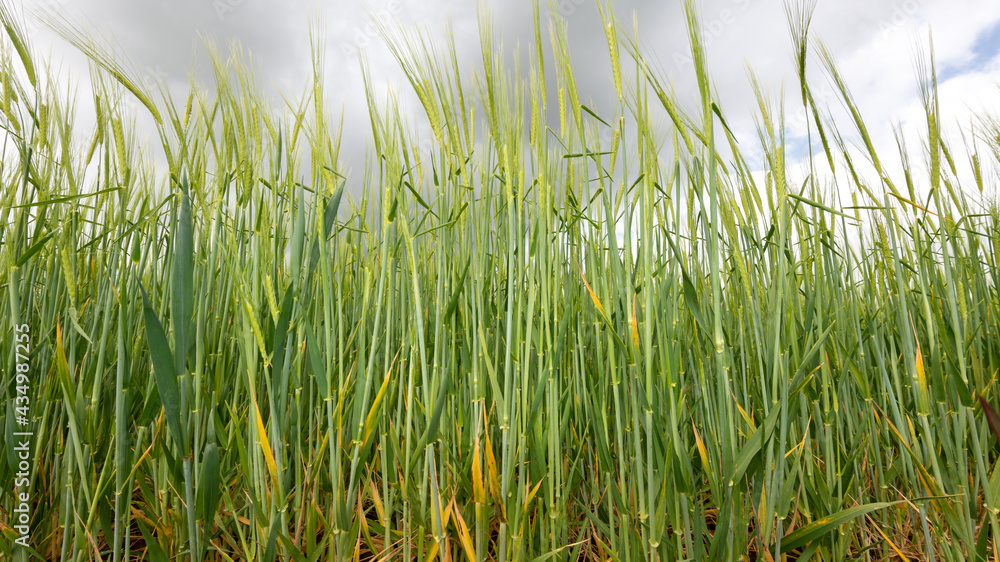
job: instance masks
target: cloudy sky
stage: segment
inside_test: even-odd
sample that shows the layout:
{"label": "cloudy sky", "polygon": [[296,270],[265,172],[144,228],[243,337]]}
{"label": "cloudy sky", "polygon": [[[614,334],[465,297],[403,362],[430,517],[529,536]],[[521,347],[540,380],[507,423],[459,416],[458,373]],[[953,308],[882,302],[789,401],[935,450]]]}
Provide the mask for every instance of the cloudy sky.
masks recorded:
{"label": "cloudy sky", "polygon": [[[22,0],[27,14],[33,9],[58,10],[86,28],[113,35],[136,68],[185,92],[190,71],[207,87],[211,82],[204,41],[213,37],[221,46],[237,40],[251,55],[262,80],[279,103],[279,92],[298,94],[308,85],[310,59],[309,26],[315,22],[326,43],[327,107],[335,114],[344,107],[344,154],[355,172],[363,165],[369,128],[357,55],[360,49],[367,57],[379,92],[410,92],[402,74],[370,23],[372,17],[390,18],[407,26],[426,30],[433,37],[441,37],[445,21],[451,20],[462,64],[472,72],[479,56],[478,9],[492,10],[506,50],[532,45],[533,37],[530,0],[512,0],[481,5],[469,0],[285,0]],[[927,44],[928,29],[932,30],[946,125],[964,122],[979,108],[1000,108],[1000,3],[995,0],[819,0],[811,30],[833,53],[878,146],[894,151],[893,123],[915,133],[923,125],[915,69],[916,44]],[[796,82],[783,0],[702,0],[700,4],[712,77],[730,124],[739,137],[755,141],[754,98],[746,68],[751,68],[774,99],[786,93],[791,156],[801,156],[807,147],[797,135],[803,131],[801,116],[796,114]],[[697,91],[693,68],[687,60],[688,42],[680,0],[618,0],[612,2],[620,21],[630,26],[634,14],[647,50],[658,60],[661,73],[675,86],[678,96],[692,107]],[[570,46],[582,100],[610,113],[612,92],[606,46],[596,5],[592,0],[556,0],[553,11],[568,22]],[[84,58],[27,16],[27,25],[36,50],[68,76],[82,76],[88,67]],[[817,74],[813,85],[819,102],[840,107],[815,59],[811,63]],[[88,99],[85,80],[80,82],[80,99]]]}

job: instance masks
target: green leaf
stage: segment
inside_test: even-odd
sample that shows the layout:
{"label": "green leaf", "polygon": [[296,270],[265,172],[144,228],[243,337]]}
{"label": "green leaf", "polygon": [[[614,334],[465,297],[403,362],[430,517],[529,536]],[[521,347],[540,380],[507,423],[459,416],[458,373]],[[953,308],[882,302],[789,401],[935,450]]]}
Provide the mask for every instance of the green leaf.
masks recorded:
{"label": "green leaf", "polygon": [[92,192],[75,195],[56,198],[17,205],[10,206],[11,209],[21,208],[42,207],[54,204],[73,201],[84,198],[91,197],[107,193],[118,191],[122,189],[122,187],[118,187],[108,188]]}
{"label": "green leaf", "polygon": [[817,202],[795,194],[787,193],[786,195],[791,198],[806,204],[830,213],[844,218],[854,222],[856,221],[855,217],[850,216]]}
{"label": "green leaf", "polygon": [[151,562],[170,562],[170,560],[158,542],[152,536],[140,519],[136,518],[135,520],[139,527],[147,548],[147,553]]}
{"label": "green leaf", "polygon": [[697,296],[697,292],[692,282],[687,273],[682,271],[683,283],[683,290],[685,301],[690,311],[698,326],[707,334],[711,333],[702,313],[700,304]]}
{"label": "green leaf", "polygon": [[724,128],[729,134],[733,138],[734,142],[738,142],[736,138],[723,116],[721,110],[715,102],[711,102],[711,107],[712,111],[716,114]]}
{"label": "green leaf", "polygon": [[150,352],[157,389],[164,409],[169,431],[179,446],[184,447],[182,436],[180,416],[180,392],[177,378],[172,361],[172,355],[167,338],[161,323],[150,303],[144,287],[140,284],[144,305],[144,319],[148,345]]}
{"label": "green leaf", "polygon": [[278,521],[271,521],[270,529],[265,549],[262,560],[265,562],[273,562],[276,558],[276,542],[278,526]]}
{"label": "green leaf", "polygon": [[739,483],[744,474],[757,454],[762,448],[764,443],[772,434],[781,410],[779,407],[773,407],[765,419],[763,424],[759,426],[751,437],[744,445],[737,456],[735,461],[732,475],[729,480],[733,484]]}
{"label": "green leaf", "polygon": [[815,540],[822,537],[851,520],[871,512],[893,506],[902,502],[875,502],[842,510],[833,515],[822,518],[796,530],[788,534],[782,539],[780,552],[783,554],[795,549],[805,546]]}
{"label": "green leaf", "polygon": [[200,507],[203,522],[204,534],[206,538],[212,529],[215,511],[218,505],[221,479],[220,468],[220,454],[218,446],[214,443],[209,443],[206,447],[202,460],[201,469],[200,487],[202,492],[202,500]]}
{"label": "green leaf", "polygon": [[[272,350],[272,356],[273,374],[278,375],[283,371],[287,337],[293,301],[292,288],[290,287],[285,291],[279,315],[274,331]],[[278,380],[278,376],[274,376],[275,380]]]}
{"label": "green leaf", "polygon": [[589,114],[607,127],[612,127],[608,123],[598,116],[595,112],[585,105],[581,104],[580,107],[582,110]]}
{"label": "green leaf", "polygon": [[677,263],[681,265],[681,269],[683,284],[683,292],[685,301],[693,317],[700,328],[707,334],[711,334],[707,323],[704,318],[694,285],[682,264],[683,264],[682,256],[680,251],[671,237],[667,236],[666,238],[677,259]]}
{"label": "green leaf", "polygon": [[[415,451],[422,452],[427,445],[436,441],[440,427],[441,417],[444,407],[447,402],[447,395],[452,385],[454,376],[445,376],[442,382],[437,395],[434,401],[434,406],[431,417],[428,423],[427,427],[414,448]],[[422,455],[414,455],[410,463],[409,469],[412,470],[420,458],[423,459]]]}
{"label": "green leaf", "polygon": [[193,232],[188,182],[186,176],[181,183],[182,189],[180,209],[177,221],[174,244],[172,299],[171,317],[174,325],[175,351],[175,371],[180,376],[185,368],[188,339],[188,328],[193,311]]}
{"label": "green leaf", "polygon": [[293,279],[298,281],[301,270],[303,264],[302,259],[305,231],[305,214],[304,191],[301,185],[299,185],[298,194],[298,203],[294,215],[293,231],[291,236],[290,259],[290,266]]}
{"label": "green leaf", "polygon": [[990,428],[998,442],[1000,442],[1000,416],[990,405],[983,396],[979,396],[979,401]]}
{"label": "green leaf", "polygon": [[278,537],[278,539],[282,544],[284,548],[284,553],[290,556],[292,561],[297,562],[307,562],[305,556],[299,551],[299,547],[290,539],[283,535]]}
{"label": "green leaf", "polygon": [[57,232],[54,230],[45,235],[37,242],[27,249],[15,263],[15,267],[21,268],[29,259],[40,251],[45,245]]}
{"label": "green leaf", "polygon": [[402,182],[409,190],[414,197],[417,203],[436,216],[436,215],[419,193],[412,185],[410,182]]}
{"label": "green leaf", "polygon": [[442,324],[446,324],[457,308],[461,294],[463,290],[465,282],[471,261],[471,255],[467,260],[466,264],[460,277],[453,295],[449,301],[442,320]]}
{"label": "green leaf", "polygon": [[330,390],[326,371],[317,340],[311,327],[307,319],[305,322],[306,344],[310,368],[317,379],[317,385],[322,398],[325,400],[330,398]]}
{"label": "green leaf", "polygon": [[314,272],[319,259],[319,244],[326,241],[329,236],[336,217],[344,190],[344,184],[335,191],[325,209],[323,219],[323,239],[314,241],[307,272],[306,283],[308,283],[311,277]]}

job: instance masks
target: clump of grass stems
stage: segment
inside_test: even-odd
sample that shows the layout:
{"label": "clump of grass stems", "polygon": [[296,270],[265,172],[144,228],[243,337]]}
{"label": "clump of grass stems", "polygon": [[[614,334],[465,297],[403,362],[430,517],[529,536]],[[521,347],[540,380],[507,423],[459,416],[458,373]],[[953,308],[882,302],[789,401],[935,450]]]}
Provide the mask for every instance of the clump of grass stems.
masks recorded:
{"label": "clump of grass stems", "polygon": [[[684,2],[701,104],[689,115],[608,5],[601,4],[616,96],[613,113],[601,116],[580,101],[563,21],[548,27],[554,58],[545,59],[538,3],[528,71],[505,64],[489,17],[481,17],[482,65],[474,77],[460,70],[454,45],[381,29],[422,107],[434,149],[422,152],[397,98],[377,99],[364,69],[375,156],[361,174],[346,174],[339,157],[341,130],[325,111],[321,48],[314,49],[313,82],[296,106],[271,108],[244,59],[211,50],[215,89],[191,88],[183,104],[142,84],[122,61],[58,19],[48,22],[91,58],[96,128],[80,145],[73,97],[61,91],[8,8],[0,11],[6,34],[0,58],[4,146],[0,264],[0,352],[4,367],[0,510],[14,508],[13,327],[28,322],[32,336],[32,551],[14,547],[15,530],[1,523],[3,558],[198,560],[580,560],[993,558],[1000,533],[997,448],[978,402],[997,403],[1000,356],[997,285],[1000,225],[987,169],[1000,162],[1000,127],[990,114],[966,131],[968,164],[944,138],[932,57],[917,62],[926,122],[926,178],[901,145],[902,177],[886,166],[829,51],[817,51],[851,118],[838,123],[813,97],[807,75],[811,5],[788,10],[802,105],[808,116],[809,178],[790,183],[783,116],[755,81],[762,173],[753,173],[749,148],[730,132],[711,83],[695,4]],[[168,169],[157,172],[137,138],[128,103],[153,117]],[[848,132],[862,138],[862,163],[848,145]],[[671,128],[665,143],[653,124],[665,117]],[[967,164],[976,184],[958,179]]]}

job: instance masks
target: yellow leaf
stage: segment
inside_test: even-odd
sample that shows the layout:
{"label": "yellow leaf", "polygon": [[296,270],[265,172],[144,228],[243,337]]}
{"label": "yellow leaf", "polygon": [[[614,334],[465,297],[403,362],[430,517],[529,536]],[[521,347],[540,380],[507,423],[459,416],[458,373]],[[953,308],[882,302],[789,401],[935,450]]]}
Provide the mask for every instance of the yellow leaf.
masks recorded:
{"label": "yellow leaf", "polygon": [[365,422],[364,429],[364,436],[363,443],[367,443],[378,419],[377,413],[379,412],[381,402],[385,395],[387,387],[391,377],[391,370],[386,375],[377,393],[368,416]]}
{"label": "yellow leaf", "polygon": [[427,562],[432,562],[438,554],[439,546],[436,542],[431,545],[431,547],[428,552],[428,555],[426,559]]}
{"label": "yellow leaf", "polygon": [[377,489],[373,481],[369,478],[369,482],[371,493],[371,498],[374,504],[379,520],[380,524],[385,525],[386,521],[386,514]]}
{"label": "yellow leaf", "polygon": [[477,435],[475,439],[472,464],[472,480],[475,503],[481,503],[485,502],[485,491],[483,483],[482,474],[480,446],[479,436]]}
{"label": "yellow leaf", "polygon": [[458,508],[453,497],[451,504],[451,510],[454,514],[455,522],[458,529],[460,542],[469,560],[478,560],[467,525]]}
{"label": "yellow leaf", "polygon": [[260,443],[271,478],[274,483],[278,483],[276,464],[272,454],[263,421],[259,411],[258,405],[249,372],[247,372],[251,401],[253,408],[253,412],[255,415],[256,426],[260,437]]}
{"label": "yellow leaf", "polygon": [[580,274],[585,286],[588,291],[593,302],[596,307],[601,315],[606,318],[607,315],[603,306],[585,278],[581,269]]}
{"label": "yellow leaf", "polygon": [[758,521],[763,522],[768,518],[766,496],[765,488],[762,484],[761,489],[761,494],[758,513]]}
{"label": "yellow leaf", "polygon": [[487,474],[489,478],[491,493],[501,509],[501,514],[503,521],[506,521],[505,501],[500,496],[498,474],[495,457],[493,453],[488,431],[488,427],[486,427],[486,416],[484,416],[484,426],[486,429],[484,433],[486,440],[485,446],[486,454]]}
{"label": "yellow leaf", "polygon": [[525,512],[535,496],[542,482],[541,479],[526,495],[526,500],[524,506]]}
{"label": "yellow leaf", "polygon": [[69,371],[68,362],[65,355],[61,333],[61,325],[57,320],[56,341],[56,362],[61,371],[68,376]]}
{"label": "yellow leaf", "polygon": [[735,403],[741,415],[745,422],[749,425],[752,430],[755,430],[756,428],[753,420],[742,407],[739,403]]}
{"label": "yellow leaf", "polygon": [[692,425],[696,442],[697,447],[704,467],[707,471],[709,468],[709,462],[707,454],[707,450],[701,438],[699,433],[694,425]]}
{"label": "yellow leaf", "polygon": [[277,473],[276,464],[270,448],[269,442],[266,434],[266,430],[259,411],[255,397],[252,396],[254,410],[261,447],[273,482],[277,482]]}
{"label": "yellow leaf", "polygon": [[926,398],[928,393],[928,389],[926,376],[923,362],[922,353],[918,345],[916,355],[916,367],[918,378],[918,383],[920,387],[920,390]]}
{"label": "yellow leaf", "polygon": [[866,516],[867,519],[871,520],[873,526],[878,532],[882,537],[890,546],[902,560],[907,560],[909,559],[890,539],[881,529],[879,523],[870,517]]}
{"label": "yellow leaf", "polygon": [[637,318],[635,301],[635,297],[633,295],[632,312],[632,336],[634,344],[638,349],[640,344],[639,340],[639,336],[637,328]]}

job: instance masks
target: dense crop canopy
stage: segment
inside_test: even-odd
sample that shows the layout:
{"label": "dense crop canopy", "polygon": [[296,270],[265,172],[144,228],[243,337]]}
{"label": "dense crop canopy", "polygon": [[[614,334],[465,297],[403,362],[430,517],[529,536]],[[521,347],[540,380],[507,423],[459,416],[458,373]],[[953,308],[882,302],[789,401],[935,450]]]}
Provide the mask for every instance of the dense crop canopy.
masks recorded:
{"label": "dense crop canopy", "polygon": [[[192,89],[182,104],[148,87],[80,32],[58,29],[93,59],[95,131],[79,131],[74,108],[5,8],[1,123],[6,131],[0,195],[0,358],[3,362],[0,482],[5,522],[16,507],[16,327],[30,326],[31,479],[31,546],[43,559],[344,560],[582,560],[779,559],[784,553],[819,557],[991,559],[1000,538],[998,448],[979,402],[998,403],[1000,215],[991,199],[1000,132],[992,115],[968,127],[966,147],[943,141],[932,59],[921,60],[927,173],[906,163],[899,178],[883,163],[901,155],[877,154],[859,112],[827,51],[812,57],[808,9],[789,13],[800,80],[795,98],[809,117],[809,177],[790,182],[782,110],[759,94],[757,164],[746,138],[737,144],[713,91],[693,3],[685,4],[701,103],[688,115],[634,38],[602,7],[617,103],[603,116],[580,100],[563,22],[552,22],[552,57],[543,58],[543,26],[538,15],[528,71],[504,64],[488,17],[481,20],[482,62],[474,76],[460,69],[451,46],[381,28],[422,109],[423,146],[394,98],[378,100],[365,70],[374,153],[365,171],[347,175],[339,158],[341,135],[325,111],[320,57],[313,62],[315,80],[299,105],[279,111],[268,105],[242,60],[214,54],[215,88]],[[805,67],[815,59],[833,80],[851,118],[838,122],[814,102]],[[139,145],[126,100],[156,124],[160,143]],[[14,524],[3,523],[2,558],[34,555],[16,544]],[[144,151],[164,151],[166,169],[152,167]],[[845,137],[860,137],[861,161]]]}

